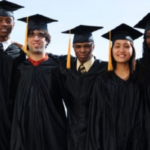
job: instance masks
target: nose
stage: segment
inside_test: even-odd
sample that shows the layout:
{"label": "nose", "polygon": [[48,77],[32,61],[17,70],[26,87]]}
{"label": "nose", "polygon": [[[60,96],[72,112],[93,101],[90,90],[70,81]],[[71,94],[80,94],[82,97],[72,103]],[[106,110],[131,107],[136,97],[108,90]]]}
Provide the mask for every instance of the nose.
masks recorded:
{"label": "nose", "polygon": [[85,51],[84,47],[82,46],[80,50],[80,52],[84,53]]}
{"label": "nose", "polygon": [[39,40],[39,39],[38,35],[34,35],[34,40]]}
{"label": "nose", "polygon": [[124,47],[121,47],[120,50],[120,52],[124,52]]}

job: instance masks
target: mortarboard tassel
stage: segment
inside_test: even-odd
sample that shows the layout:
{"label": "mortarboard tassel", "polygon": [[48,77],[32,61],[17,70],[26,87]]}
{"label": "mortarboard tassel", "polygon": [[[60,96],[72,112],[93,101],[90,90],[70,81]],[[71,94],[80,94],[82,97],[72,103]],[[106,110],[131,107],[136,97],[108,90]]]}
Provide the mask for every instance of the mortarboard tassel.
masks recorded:
{"label": "mortarboard tassel", "polygon": [[109,52],[108,65],[108,71],[112,71],[113,69],[111,55],[111,30],[109,33]]}
{"label": "mortarboard tassel", "polygon": [[27,24],[26,27],[25,36],[24,49],[24,53],[28,54],[26,53],[28,53],[27,50],[27,42],[28,30],[28,16],[26,19]]}
{"label": "mortarboard tassel", "polygon": [[71,29],[69,32],[69,39],[68,48],[67,61],[66,68],[69,69],[70,69],[71,55]]}

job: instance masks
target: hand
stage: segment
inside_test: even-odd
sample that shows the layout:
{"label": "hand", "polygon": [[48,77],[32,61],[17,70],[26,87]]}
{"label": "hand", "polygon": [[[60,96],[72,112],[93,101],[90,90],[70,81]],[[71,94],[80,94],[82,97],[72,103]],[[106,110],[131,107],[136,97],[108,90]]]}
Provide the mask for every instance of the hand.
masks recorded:
{"label": "hand", "polygon": [[23,47],[23,45],[13,41],[11,42],[19,48],[22,49]]}

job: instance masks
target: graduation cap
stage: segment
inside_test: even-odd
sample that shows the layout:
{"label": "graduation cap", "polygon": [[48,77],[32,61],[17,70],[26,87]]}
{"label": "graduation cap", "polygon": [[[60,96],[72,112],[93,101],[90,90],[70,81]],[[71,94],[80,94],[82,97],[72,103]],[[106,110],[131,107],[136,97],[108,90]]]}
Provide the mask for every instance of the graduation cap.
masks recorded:
{"label": "graduation cap", "polygon": [[90,42],[94,42],[93,35],[92,37],[92,32],[96,31],[97,30],[102,28],[104,27],[94,26],[80,25],[72,29],[62,32],[63,33],[69,33],[74,34],[73,44],[76,43]]}
{"label": "graduation cap", "polygon": [[112,41],[113,42],[118,39],[123,39],[123,40],[125,39],[130,41],[133,42],[133,40],[137,39],[138,38],[143,35],[142,33],[137,30],[136,30],[133,28],[125,24],[122,24],[118,26],[110,31],[111,33],[111,40],[109,36],[109,32],[106,33],[101,36],[107,39]]}
{"label": "graduation cap", "polygon": [[[52,19],[45,16],[38,14],[34,14],[36,15],[28,16],[28,30],[36,30],[34,29],[39,30],[48,30],[47,25],[49,23],[53,22],[57,22],[57,20]],[[20,21],[26,22],[27,24],[27,17],[22,18],[18,19]]]}
{"label": "graduation cap", "polygon": [[108,32],[102,35],[102,37],[103,37],[109,40],[109,56],[108,65],[108,69],[109,71],[113,70],[113,68],[111,58],[111,40],[113,43],[117,40],[128,40],[132,42],[136,39],[143,35],[142,33],[137,30],[136,30],[133,28],[125,24],[122,24],[120,25]]}
{"label": "graduation cap", "polygon": [[0,16],[4,16],[5,18],[5,16],[14,17],[13,11],[15,11],[21,8],[25,8],[24,7],[14,3],[4,0],[2,1],[0,1]]}
{"label": "graduation cap", "polygon": [[[62,33],[73,34],[74,34],[73,42],[73,44],[76,43],[93,42],[94,42],[93,35],[92,37],[92,32],[93,32],[99,29],[103,28],[104,27],[96,26],[90,26],[84,25],[80,25],[76,27],[66,31],[62,32]],[[67,69],[70,69],[70,61],[71,57],[70,59],[71,47],[71,36],[70,36],[69,41],[68,48],[67,63]]]}
{"label": "graduation cap", "polygon": [[27,23],[25,35],[25,41],[24,48],[24,52],[27,53],[27,41],[28,31],[31,30],[46,30],[46,31],[48,30],[47,25],[49,23],[53,22],[57,22],[57,20],[52,19],[45,16],[39,14],[35,14],[35,15],[30,16],[18,19],[19,21],[23,21],[23,22]]}
{"label": "graduation cap", "polygon": [[134,27],[142,29],[145,29],[145,33],[147,30],[150,30],[150,13],[148,13],[144,18],[137,23]]}

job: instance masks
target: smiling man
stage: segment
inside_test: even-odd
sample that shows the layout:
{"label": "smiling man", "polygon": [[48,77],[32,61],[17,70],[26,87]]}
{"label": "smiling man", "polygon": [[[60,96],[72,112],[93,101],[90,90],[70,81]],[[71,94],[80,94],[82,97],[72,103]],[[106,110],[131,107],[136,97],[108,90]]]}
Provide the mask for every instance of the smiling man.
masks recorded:
{"label": "smiling man", "polygon": [[[73,42],[73,46],[76,56],[76,58],[71,58],[71,69],[67,70],[67,69],[62,72],[64,77],[64,83],[67,96],[66,101],[67,110],[68,114],[68,149],[71,150],[81,150],[85,149],[85,142],[88,117],[89,109],[90,98],[93,85],[94,82],[96,77],[101,74],[107,70],[107,63],[100,60],[96,59],[93,54],[94,48],[95,46],[93,37],[92,32],[102,28],[103,27],[89,26],[81,25],[74,28],[64,32],[62,33],[68,33],[71,31],[72,34],[76,34],[74,36]],[[64,69],[66,65],[66,59],[65,58],[61,63],[63,67]]]}
{"label": "smiling man", "polygon": [[[60,91],[61,86],[60,82],[61,78],[59,71],[59,69],[53,59],[47,55],[45,51],[47,46],[50,42],[50,36],[47,27],[47,23],[55,22],[56,20],[37,14],[38,15],[29,16],[28,32],[27,43],[29,51],[29,58],[18,66],[16,75],[17,89],[15,103],[13,123],[11,141],[11,150],[66,150],[66,118],[62,100],[61,89]],[[18,20],[26,22],[26,17]]]}
{"label": "smiling man", "polygon": [[11,96],[13,92],[13,84],[11,84],[11,79],[13,75],[14,70],[19,63],[24,60],[25,60],[25,55],[17,46],[13,44],[11,39],[10,36],[15,24],[13,11],[15,11],[21,8],[23,8],[23,6],[6,1],[0,1],[0,107],[0,149],[3,150],[8,150],[10,145],[10,139],[11,125],[12,115],[13,105],[13,101]]}

